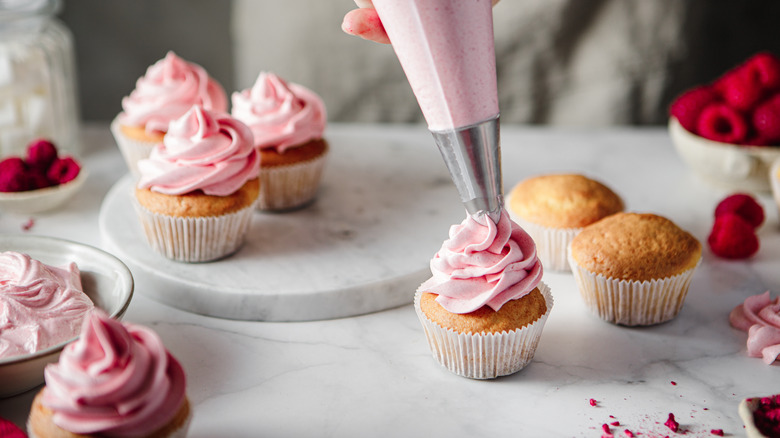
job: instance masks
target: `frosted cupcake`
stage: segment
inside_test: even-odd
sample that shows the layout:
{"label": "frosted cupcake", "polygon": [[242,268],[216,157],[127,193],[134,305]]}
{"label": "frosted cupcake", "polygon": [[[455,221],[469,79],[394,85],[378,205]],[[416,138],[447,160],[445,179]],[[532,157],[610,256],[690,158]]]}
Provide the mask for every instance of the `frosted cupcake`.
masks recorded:
{"label": "frosted cupcake", "polygon": [[328,151],[328,144],[323,138],[327,118],[324,103],[314,92],[300,85],[286,82],[272,73],[262,72],[253,87],[232,95],[232,115],[248,125],[254,136],[255,146],[260,150],[261,156],[259,210],[285,210],[303,206],[315,199]]}
{"label": "frosted cupcake", "polygon": [[549,289],[542,281],[542,266],[537,257],[533,240],[503,211],[497,224],[484,215],[476,219],[469,215],[461,224],[450,227],[449,236],[430,263],[432,276],[418,288],[414,302],[416,312],[422,324],[434,358],[455,374],[474,379],[487,379],[515,373],[525,367],[533,358],[545,323],[554,303]]}
{"label": "frosted cupcake", "polygon": [[206,109],[218,112],[227,112],[227,96],[222,86],[210,76],[201,66],[184,60],[170,50],[165,57],[148,68],[144,76],[138,79],[134,90],[122,100],[122,110],[111,124],[111,131],[131,172],[137,176],[137,164],[138,160],[148,157],[153,146],[162,141],[170,122],[182,116],[194,105],[200,105]]}
{"label": "frosted cupcake", "polygon": [[135,206],[150,246],[157,252],[173,260],[191,262],[203,262],[217,259],[237,251],[245,239],[259,192],[259,154],[253,146],[252,133],[246,125],[226,114],[216,114],[195,105],[181,118],[172,122],[163,142],[155,146],[149,158],[139,161],[140,178],[135,189]]}
{"label": "frosted cupcake", "polygon": [[30,438],[122,437],[185,437],[193,413],[186,395],[186,378],[181,364],[167,351],[158,335],[147,328],[110,319],[104,312],[97,310],[90,313],[84,321],[79,339],[65,348],[57,364],[48,365],[45,371],[46,386],[34,398],[27,425]]}
{"label": "frosted cupcake", "polygon": [[586,306],[596,315],[609,322],[629,326],[658,324],[673,319],[682,308],[694,271],[702,257],[702,246],[693,236],[665,218],[653,214],[617,213],[584,228],[570,243],[569,260],[574,277]]}
{"label": "frosted cupcake", "polygon": [[551,174],[532,177],[520,182],[512,189],[507,198],[507,208],[514,220],[532,236],[537,246],[538,255],[546,270],[568,271],[567,248],[574,236],[584,227],[614,213],[623,211],[624,205],[622,199],[604,184],[579,174]]}

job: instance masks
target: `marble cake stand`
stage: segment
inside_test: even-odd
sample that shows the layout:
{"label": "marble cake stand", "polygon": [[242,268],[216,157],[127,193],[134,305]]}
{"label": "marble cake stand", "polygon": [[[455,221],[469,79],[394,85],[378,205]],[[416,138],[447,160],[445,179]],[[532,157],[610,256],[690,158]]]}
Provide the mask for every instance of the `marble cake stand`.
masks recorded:
{"label": "marble cake stand", "polygon": [[99,224],[104,245],[127,264],[135,275],[137,292],[174,307],[195,313],[230,319],[276,321],[300,321],[339,318],[383,310],[412,302],[415,288],[430,275],[428,262],[446,237],[450,225],[462,221],[466,214],[432,139],[426,148],[419,141],[430,137],[422,132],[412,141],[382,141],[357,135],[330,138],[331,150],[319,196],[313,204],[296,211],[272,214],[256,212],[245,245],[231,257],[210,263],[190,264],[171,261],[155,253],[146,244],[132,206],[132,179],[127,174],[110,189],[101,206]]}

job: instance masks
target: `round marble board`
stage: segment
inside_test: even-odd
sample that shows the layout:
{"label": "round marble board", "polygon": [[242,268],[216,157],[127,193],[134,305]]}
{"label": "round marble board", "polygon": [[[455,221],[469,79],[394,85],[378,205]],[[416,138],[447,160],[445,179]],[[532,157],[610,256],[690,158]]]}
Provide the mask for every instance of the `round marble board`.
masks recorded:
{"label": "round marble board", "polygon": [[281,213],[256,212],[245,244],[238,252],[227,258],[209,263],[191,264],[172,261],[154,252],[147,244],[132,204],[133,179],[127,174],[110,189],[101,206],[99,223],[104,245],[130,267],[134,275],[138,293],[177,308],[195,313],[230,319],[273,321],[307,321],[352,316],[386,309],[411,303],[417,286],[431,275],[427,263],[446,237],[450,225],[463,221],[465,212],[441,158],[427,132],[422,132],[412,141],[389,141],[357,135],[328,136],[331,148],[318,197],[314,203],[296,211]]}

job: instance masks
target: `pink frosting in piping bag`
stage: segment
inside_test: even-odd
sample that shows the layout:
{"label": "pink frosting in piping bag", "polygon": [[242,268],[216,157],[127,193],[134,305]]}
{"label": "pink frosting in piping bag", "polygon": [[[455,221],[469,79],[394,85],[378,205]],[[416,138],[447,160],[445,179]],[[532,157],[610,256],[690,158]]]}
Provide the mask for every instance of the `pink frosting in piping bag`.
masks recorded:
{"label": "pink frosting in piping bag", "polygon": [[83,316],[93,308],[93,304],[87,295],[83,293],[78,269],[74,262],[63,268],[49,266],[18,252],[7,251],[0,254],[0,358],[4,358],[32,353],[61,343],[73,338],[77,335]]}
{"label": "pink frosting in piping bag", "polygon": [[165,57],[148,68],[144,76],[138,79],[135,90],[121,101],[123,110],[119,120],[124,124],[135,126],[145,126],[147,132],[156,131],[167,132],[170,121],[180,117],[196,104],[213,111],[227,112],[227,95],[221,85],[208,75],[203,67],[184,60],[171,51]]}
{"label": "pink frosting in piping bag", "polygon": [[309,141],[322,138],[327,118],[324,103],[318,95],[303,86],[286,82],[273,73],[261,72],[252,88],[233,93],[232,98],[232,115],[247,124],[253,132],[256,146],[260,148],[276,148],[277,152],[282,153],[289,148],[302,145]]}
{"label": "pink frosting in piping bag", "polygon": [[770,364],[777,360],[780,355],[780,296],[772,300],[768,291],[763,294],[748,297],[742,304],[734,308],[729,316],[730,324],[735,328],[748,332],[747,347],[747,354],[752,357],[762,357],[765,364]]}
{"label": "pink frosting in piping bag", "polygon": [[540,282],[543,271],[542,266],[536,255],[535,243],[526,232],[510,219],[506,211],[502,210],[498,225],[485,215],[475,218],[469,215],[461,224],[451,226],[448,238],[430,263],[433,276],[419,287],[421,291],[438,294],[436,301],[449,312],[462,314],[474,311],[485,305],[497,311],[506,302],[520,298],[531,292]]}
{"label": "pink frosting in piping bag", "polygon": [[169,130],[162,143],[155,146],[148,159],[140,160],[138,166],[141,176],[138,183],[138,188],[146,188],[163,194],[178,195],[189,193],[199,189],[208,195],[226,196],[235,192],[249,180],[257,177],[259,173],[259,152],[254,148],[252,133],[246,125],[226,114],[215,114],[196,105],[179,119],[171,122]]}
{"label": "pink frosting in piping bag", "polygon": [[109,436],[145,436],[160,428],[174,416],[185,399],[186,385],[184,371],[179,362],[166,350],[159,337],[152,331],[144,327],[119,322],[110,318],[101,311],[97,310],[90,313],[84,322],[79,340],[67,346],[61,355],[58,364],[48,365],[45,370],[46,383],[42,403],[53,411],[53,421],[60,427],[73,433],[84,434],[100,433]]}

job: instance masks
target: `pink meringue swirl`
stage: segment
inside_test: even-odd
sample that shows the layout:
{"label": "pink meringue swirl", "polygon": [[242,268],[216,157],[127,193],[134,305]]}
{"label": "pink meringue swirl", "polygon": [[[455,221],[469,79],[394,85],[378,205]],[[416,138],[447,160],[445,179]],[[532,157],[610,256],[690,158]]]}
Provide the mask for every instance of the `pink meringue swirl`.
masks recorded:
{"label": "pink meringue swirl", "polygon": [[769,290],[765,293],[748,297],[744,302],[733,309],[729,316],[730,324],[735,328],[748,332],[747,352],[750,357],[762,357],[765,364],[770,364],[777,360],[780,355],[780,297],[771,300]]}
{"label": "pink meringue swirl", "polygon": [[303,86],[287,82],[272,73],[261,72],[252,88],[233,93],[232,98],[232,115],[247,124],[253,132],[256,146],[260,148],[275,148],[277,152],[282,153],[289,148],[303,145],[308,141],[322,138],[327,118],[324,103],[318,95]]}
{"label": "pink meringue swirl", "polygon": [[235,192],[249,180],[257,177],[259,173],[259,153],[253,146],[252,134],[248,127],[228,114],[216,114],[196,105],[180,118],[172,122],[163,142],[154,147],[149,158],[138,161],[138,167],[141,175],[137,186],[168,195],[181,195],[200,189],[207,195],[226,196]]}
{"label": "pink meringue swirl", "polygon": [[83,318],[94,306],[88,296],[83,292],[78,268],[74,262],[62,268],[45,265],[26,254],[10,251],[0,253],[0,358],[4,358],[32,353],[51,347],[76,337]]}
{"label": "pink meringue swirl", "polygon": [[57,364],[48,365],[45,370],[46,385],[41,403],[52,410],[54,423],[63,429],[78,434],[92,434],[99,433],[103,436],[132,437],[147,436],[167,423],[177,412],[186,397],[186,384],[184,371],[181,365],[165,348],[159,337],[148,328],[119,322],[108,317],[103,311],[95,310],[85,318],[79,339],[65,348]]}
{"label": "pink meringue swirl", "polygon": [[430,263],[432,277],[419,287],[423,291],[438,294],[436,301],[449,312],[462,314],[472,312],[486,305],[497,311],[508,301],[518,299],[530,293],[540,282],[543,271],[542,266],[537,257],[535,244],[531,237],[518,225],[512,221],[506,211],[502,211],[498,225],[485,215],[476,219],[469,216],[459,225],[450,227],[449,236]]}
{"label": "pink meringue swirl", "polygon": [[168,132],[169,122],[180,117],[196,104],[213,111],[227,112],[227,96],[222,86],[207,74],[204,68],[198,65],[184,60],[170,50],[165,57],[148,68],[144,76],[138,79],[134,90],[122,100],[123,111],[120,115],[120,122],[126,125],[137,126],[145,126],[146,132],[159,131]]}

